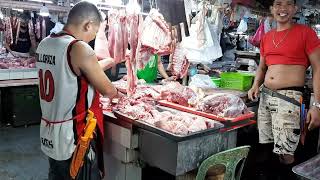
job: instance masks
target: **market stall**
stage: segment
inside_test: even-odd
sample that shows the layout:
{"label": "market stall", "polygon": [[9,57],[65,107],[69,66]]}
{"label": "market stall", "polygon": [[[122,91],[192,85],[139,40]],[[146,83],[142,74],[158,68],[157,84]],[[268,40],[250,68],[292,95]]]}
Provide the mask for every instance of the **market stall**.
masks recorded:
{"label": "market stall", "polygon": [[[40,121],[40,110],[38,94],[38,73],[35,66],[36,58],[35,51],[39,42],[48,35],[53,32],[60,31],[63,26],[58,20],[62,21],[62,17],[65,17],[70,7],[65,7],[51,4],[47,5],[43,5],[42,3],[15,1],[2,0],[0,8],[0,80],[1,102],[2,113],[1,114],[1,124],[17,126],[26,126],[32,124],[38,124]],[[23,103],[29,103],[30,107],[28,110],[24,108],[25,104]],[[25,111],[21,111],[20,109],[25,109]],[[43,9],[47,10],[44,13]],[[59,26],[60,30],[56,28]],[[49,18],[49,13],[51,13]]]}
{"label": "market stall", "polygon": [[[118,176],[121,179],[142,179],[142,174],[145,164],[149,166],[156,167],[171,175],[172,177],[181,178],[187,173],[198,168],[202,161],[211,155],[224,150],[236,147],[237,143],[237,129],[254,124],[253,118],[255,114],[247,109],[241,99],[242,93],[230,90],[207,90],[207,100],[199,100],[195,105],[191,105],[192,99],[196,101],[199,95],[189,88],[181,85],[177,82],[167,82],[165,83],[156,85],[144,84],[138,84],[135,94],[129,98],[125,97],[110,104],[110,100],[102,97],[102,101],[105,117],[105,131],[106,135],[105,148],[105,161],[108,172],[106,179],[113,179]],[[220,103],[224,108],[211,109],[210,113],[206,113],[202,106],[206,104],[211,107],[209,102],[214,102],[213,98],[224,98],[224,100],[218,99],[216,105]],[[120,91],[125,92],[127,81],[121,80],[113,83]],[[234,104],[237,108],[233,109],[231,104]],[[216,95],[222,95],[224,96],[211,97]]]}
{"label": "market stall", "polygon": [[[147,165],[157,168],[174,179],[184,179],[185,175],[191,171],[196,171],[203,160],[216,153],[236,147],[238,143],[238,132],[256,124],[258,102],[248,101],[247,92],[251,87],[260,58],[259,45],[264,34],[274,28],[274,23],[267,9],[271,4],[265,1],[219,0],[186,0],[182,1],[166,0],[129,0],[110,3],[109,1],[98,2],[97,6],[103,15],[103,20],[92,46],[99,60],[110,57],[118,64],[122,65],[121,71],[125,76],[115,76],[117,80],[113,82],[119,93],[125,94],[121,98],[111,99],[100,97],[101,105],[104,111],[105,140],[104,145],[104,158],[107,180],[143,180],[143,171]],[[0,48],[0,78],[1,104],[7,104],[6,108],[1,108],[7,123],[17,126],[39,123],[41,117],[38,101],[38,73],[35,67],[37,58],[34,52],[37,44],[48,35],[62,30],[62,22],[71,6],[70,0],[63,5],[44,5],[55,15],[49,18],[34,11],[38,8],[43,8],[43,4],[15,1],[0,0],[0,26],[0,36],[2,40]],[[319,9],[310,8],[310,4],[305,4],[297,16],[307,24],[315,28],[320,35],[319,19],[320,13]],[[24,21],[28,30],[21,32],[29,36],[28,52],[16,52],[20,31],[20,21]],[[158,64],[157,58],[161,59],[169,78],[159,77],[158,70],[151,69]],[[22,13],[12,9],[19,8],[30,11],[27,18],[22,20],[18,18]],[[308,82],[311,87],[312,70],[309,70]],[[35,121],[26,121],[26,119],[35,119]]]}
{"label": "market stall", "polygon": [[[268,18],[269,14],[264,11],[251,10],[253,4],[245,5],[240,3],[230,4],[221,1],[211,2],[204,2],[196,5],[198,15],[191,17],[187,16],[187,28],[182,21],[178,26],[171,26],[161,14],[161,8],[158,12],[150,7],[150,12],[144,20],[142,26],[141,36],[136,39],[139,45],[133,44],[134,50],[130,49],[131,53],[137,52],[127,63],[128,77],[114,83],[118,90],[127,94],[130,99],[125,101],[128,106],[121,106],[122,100],[116,104],[121,107],[111,108],[114,114],[106,114],[106,125],[109,137],[107,141],[106,164],[117,164],[119,168],[114,168],[109,178],[120,176],[124,179],[133,178],[140,179],[144,163],[161,169],[174,176],[179,176],[197,168],[202,161],[211,154],[236,146],[236,133],[235,127],[253,124],[254,112],[243,112],[228,118],[228,113],[216,112],[208,106],[213,105],[215,101],[224,103],[225,99],[219,97],[219,89],[233,89],[220,96],[229,97],[236,89],[245,92],[250,89],[256,68],[259,63],[259,50],[252,45],[259,47],[259,37],[253,36],[260,25],[261,15],[267,20],[266,25],[272,25]],[[152,54],[166,55],[170,54],[167,72],[178,77],[178,81],[185,77],[189,77],[188,87],[182,86],[181,91],[179,86],[171,85],[169,89],[163,90],[169,83],[147,85],[138,81],[135,76],[136,69],[143,69],[148,62]],[[204,131],[199,130],[190,134],[187,127],[184,136],[177,136],[181,130],[173,127],[165,127],[172,122],[162,122],[156,118],[161,111],[153,112],[154,108],[165,108],[180,113],[185,112],[210,119],[222,123],[223,126],[217,129],[209,128]],[[219,47],[220,36],[229,36],[225,39],[227,46]],[[186,14],[193,12],[193,7],[186,7]],[[160,32],[160,38],[156,42],[154,32]],[[203,70],[206,74],[200,77],[197,73]],[[236,29],[236,32],[226,32],[226,29]],[[176,90],[168,96],[165,91]],[[209,66],[209,70],[203,69],[201,65]],[[256,112],[257,103],[253,102],[253,107]],[[192,93],[197,94],[198,98],[193,99]],[[218,144],[222,138],[226,144]],[[168,35],[171,31],[171,44]],[[242,105],[233,102],[238,108]],[[188,160],[184,157],[197,157]],[[193,73],[192,69],[196,69],[196,74]],[[154,17],[160,17],[160,21]],[[144,104],[143,109],[140,103]],[[233,10],[230,15],[231,7]],[[157,97],[159,93],[161,97]]]}

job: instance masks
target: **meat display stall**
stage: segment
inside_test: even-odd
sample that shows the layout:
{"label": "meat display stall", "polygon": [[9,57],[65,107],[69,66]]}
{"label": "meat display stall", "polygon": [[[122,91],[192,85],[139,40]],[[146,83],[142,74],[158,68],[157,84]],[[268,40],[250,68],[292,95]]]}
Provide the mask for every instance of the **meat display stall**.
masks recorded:
{"label": "meat display stall", "polygon": [[[204,118],[209,128],[207,129],[184,135],[178,135],[156,127],[138,119],[133,119],[121,113],[115,111],[114,113],[105,111],[105,147],[104,151],[105,155],[104,159],[107,172],[105,179],[138,180],[142,180],[142,170],[145,164],[158,168],[178,179],[184,176],[184,174],[197,168],[203,160],[215,153],[235,147],[236,148],[237,128],[256,123],[249,118],[233,123],[228,123],[224,124],[210,119]],[[157,109],[161,111],[168,111],[181,113],[181,111],[170,108],[157,105]]]}
{"label": "meat display stall", "polygon": [[[174,176],[178,177],[198,167],[202,161],[211,155],[224,150],[236,147],[237,129],[219,128],[197,133],[193,135],[185,137],[179,137],[168,134],[139,123],[128,122],[126,118],[116,117],[109,113],[105,113],[105,129],[106,137],[104,151],[105,167],[107,171],[105,179],[134,180],[138,180],[142,179],[142,169],[145,163],[151,166],[156,167]],[[244,126],[254,123],[249,121],[245,123],[241,125]]]}

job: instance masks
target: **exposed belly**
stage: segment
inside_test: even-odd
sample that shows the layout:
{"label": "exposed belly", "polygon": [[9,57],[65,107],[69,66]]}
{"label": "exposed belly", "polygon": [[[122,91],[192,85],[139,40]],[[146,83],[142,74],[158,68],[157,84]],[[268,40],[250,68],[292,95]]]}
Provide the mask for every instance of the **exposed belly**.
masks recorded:
{"label": "exposed belly", "polygon": [[266,87],[267,87],[274,90],[289,87],[300,87],[304,86],[305,82],[305,75],[306,69],[304,66],[298,65],[272,65],[270,66],[269,66],[266,74],[264,83]]}

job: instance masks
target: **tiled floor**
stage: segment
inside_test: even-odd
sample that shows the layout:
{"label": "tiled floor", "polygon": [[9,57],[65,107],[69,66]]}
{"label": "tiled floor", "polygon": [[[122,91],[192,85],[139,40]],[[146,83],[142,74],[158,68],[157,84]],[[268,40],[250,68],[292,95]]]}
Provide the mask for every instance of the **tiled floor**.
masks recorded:
{"label": "tiled floor", "polygon": [[39,132],[39,125],[24,127],[19,128],[5,127],[0,127],[0,180],[46,180],[48,172],[48,162],[46,156],[42,153],[40,149]]}

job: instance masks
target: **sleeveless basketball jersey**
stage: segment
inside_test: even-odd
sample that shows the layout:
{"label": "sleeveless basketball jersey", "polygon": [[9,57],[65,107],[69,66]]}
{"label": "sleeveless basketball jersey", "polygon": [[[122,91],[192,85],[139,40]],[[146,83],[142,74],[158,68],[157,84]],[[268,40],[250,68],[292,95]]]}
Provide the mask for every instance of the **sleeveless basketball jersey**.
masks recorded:
{"label": "sleeveless basketball jersey", "polygon": [[37,49],[37,60],[36,65],[38,69],[39,79],[39,86],[40,102],[42,114],[42,119],[40,127],[41,149],[46,155],[56,160],[66,160],[71,157],[76,145],[77,139],[77,128],[78,130],[77,120],[85,121],[86,113],[87,109],[90,108],[93,99],[99,99],[94,96],[97,94],[93,88],[88,83],[85,77],[76,75],[72,68],[69,54],[72,48],[72,46],[77,40],[73,37],[67,34],[63,34],[59,35],[52,35],[41,41]]}

